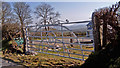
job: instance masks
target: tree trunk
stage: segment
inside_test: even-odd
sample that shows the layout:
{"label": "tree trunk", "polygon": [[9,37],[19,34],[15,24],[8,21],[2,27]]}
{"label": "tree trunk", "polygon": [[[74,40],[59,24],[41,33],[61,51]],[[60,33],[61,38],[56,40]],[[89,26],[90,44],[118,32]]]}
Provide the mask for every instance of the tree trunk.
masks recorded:
{"label": "tree trunk", "polygon": [[21,24],[21,30],[23,38],[23,52],[25,55],[26,51],[26,43],[24,31],[23,26],[23,21],[21,17],[19,16]]}
{"label": "tree trunk", "polygon": [[[44,25],[47,25],[46,24],[46,20],[44,20]],[[47,27],[45,26],[45,31],[47,31]],[[47,35],[47,32],[45,32],[45,35]]]}
{"label": "tree trunk", "polygon": [[23,41],[23,52],[25,55],[26,51],[26,43],[24,31],[23,27],[22,26],[22,30],[21,33],[22,31]]}

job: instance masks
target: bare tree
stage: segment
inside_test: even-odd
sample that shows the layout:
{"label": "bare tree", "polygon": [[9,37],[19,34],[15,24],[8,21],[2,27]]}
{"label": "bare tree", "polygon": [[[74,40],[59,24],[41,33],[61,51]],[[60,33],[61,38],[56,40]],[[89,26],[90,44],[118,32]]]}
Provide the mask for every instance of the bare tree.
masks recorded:
{"label": "bare tree", "polygon": [[[17,30],[18,30],[19,26],[14,26],[14,25],[18,25],[18,24],[16,24],[16,22],[15,22],[16,20],[15,21],[14,15],[10,3],[7,2],[3,2],[2,5],[1,5],[2,7],[1,7],[1,13],[0,14],[1,16],[0,16],[0,20],[2,22],[2,27],[3,29],[2,29],[2,40],[3,38],[8,40],[13,40],[13,35],[15,35],[15,32],[17,32]],[[13,22],[14,24],[12,24]],[[16,28],[15,30],[14,28]],[[16,31],[15,31],[16,30]]]}
{"label": "bare tree", "polygon": [[4,23],[11,22],[13,20],[12,15],[13,15],[11,5],[9,3],[5,2],[3,2],[2,5],[2,14],[0,19],[2,20],[2,25]]}
{"label": "bare tree", "polygon": [[[51,5],[44,3],[40,4],[42,5],[37,6],[34,13],[36,14],[36,17],[40,19],[40,23],[38,24],[44,24],[42,25],[51,24],[57,23],[56,22],[58,19],[60,15],[59,13],[54,11],[54,9]],[[47,27],[45,27],[45,30],[47,30]],[[49,31],[49,26],[48,29]]]}
{"label": "bare tree", "polygon": [[30,16],[31,11],[28,4],[23,2],[17,2],[13,4],[15,13],[17,17],[17,18],[19,21],[21,25],[21,29],[23,40],[24,41],[23,44],[24,48],[23,46],[23,51],[25,54],[26,50],[26,45],[25,47],[26,44],[24,32],[24,28],[23,28],[25,24],[26,23],[31,22],[32,18],[31,20],[31,14]]}

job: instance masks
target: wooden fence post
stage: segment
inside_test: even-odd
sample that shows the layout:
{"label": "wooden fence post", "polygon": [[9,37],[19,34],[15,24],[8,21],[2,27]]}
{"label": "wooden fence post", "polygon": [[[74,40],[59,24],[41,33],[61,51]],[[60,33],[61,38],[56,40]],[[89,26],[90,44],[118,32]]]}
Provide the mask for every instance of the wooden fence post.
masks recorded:
{"label": "wooden fence post", "polygon": [[92,19],[93,27],[92,25],[93,29],[93,35],[94,41],[95,51],[97,51],[101,50],[101,46],[100,33],[100,20],[95,16],[95,12],[94,11],[92,15]]}
{"label": "wooden fence post", "polygon": [[107,35],[106,37],[107,31],[107,26],[106,17],[104,17],[103,20],[103,38],[102,47],[106,47],[105,46],[107,43],[107,38],[106,40]]}
{"label": "wooden fence post", "polygon": [[[70,43],[73,43],[73,39],[70,39]],[[71,36],[73,35],[70,33],[69,33],[71,38]],[[69,45],[72,47],[73,47],[73,44]]]}

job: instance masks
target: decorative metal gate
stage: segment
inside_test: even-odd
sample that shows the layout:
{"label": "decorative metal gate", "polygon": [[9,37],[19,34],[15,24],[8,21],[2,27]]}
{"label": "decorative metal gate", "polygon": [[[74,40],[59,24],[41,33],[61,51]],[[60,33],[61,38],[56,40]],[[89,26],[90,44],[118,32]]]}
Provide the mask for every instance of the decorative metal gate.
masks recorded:
{"label": "decorative metal gate", "polygon": [[35,52],[48,54],[53,55],[64,57],[75,59],[82,60],[84,60],[82,61],[86,60],[91,52],[94,51],[93,37],[87,36],[86,36],[85,32],[83,35],[82,32],[80,30],[78,31],[70,29],[71,28],[73,28],[68,26],[70,26],[69,24],[75,25],[76,24],[87,23],[91,21],[83,21],[81,22],[75,22],[67,23],[51,24],[43,25],[27,26],[26,29],[26,37],[27,41],[26,39],[27,45],[27,51],[31,52]]}

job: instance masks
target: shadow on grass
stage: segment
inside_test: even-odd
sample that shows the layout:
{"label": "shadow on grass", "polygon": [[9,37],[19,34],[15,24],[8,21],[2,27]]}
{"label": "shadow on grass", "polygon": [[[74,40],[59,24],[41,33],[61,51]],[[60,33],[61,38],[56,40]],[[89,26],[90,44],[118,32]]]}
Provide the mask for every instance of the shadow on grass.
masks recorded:
{"label": "shadow on grass", "polygon": [[22,68],[26,68],[26,66],[22,65],[18,62],[16,62],[10,59],[6,58],[3,57],[2,59],[7,61],[10,62],[17,64],[13,66],[4,66],[1,68],[10,68],[8,67],[13,68],[17,68],[15,67],[20,68],[18,67]]}
{"label": "shadow on grass", "polygon": [[75,66],[69,68],[120,68],[120,45],[116,46],[115,48],[111,46],[113,46],[113,44],[108,44],[105,49],[102,50],[98,52],[95,52],[90,55],[89,56],[89,57],[85,62],[84,64],[80,66]]}
{"label": "shadow on grass", "polygon": [[11,43],[10,42],[12,41],[6,40],[2,40],[2,48],[3,54],[8,53],[12,53],[23,54],[23,52],[21,50],[15,49]]}
{"label": "shadow on grass", "polygon": [[10,49],[9,48],[9,40],[2,40],[2,50]]}

